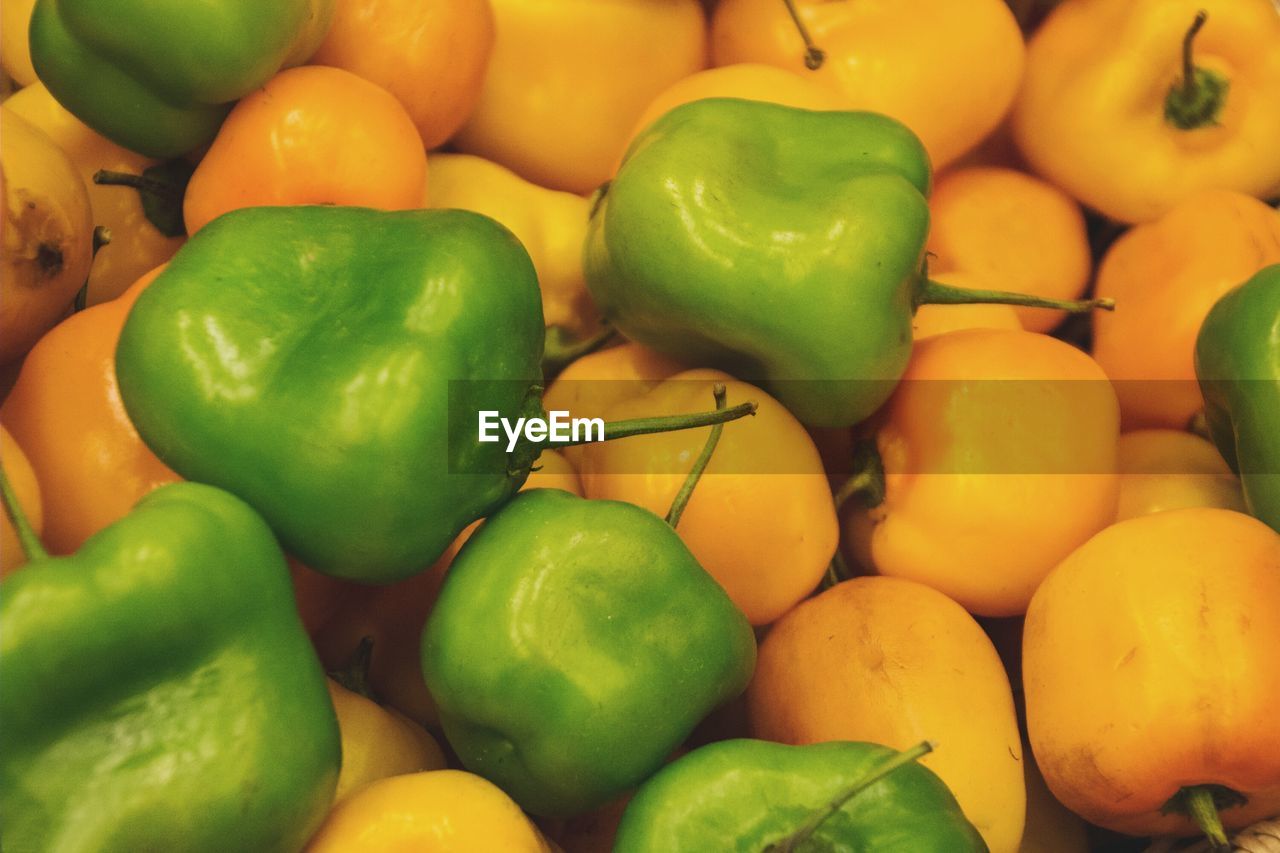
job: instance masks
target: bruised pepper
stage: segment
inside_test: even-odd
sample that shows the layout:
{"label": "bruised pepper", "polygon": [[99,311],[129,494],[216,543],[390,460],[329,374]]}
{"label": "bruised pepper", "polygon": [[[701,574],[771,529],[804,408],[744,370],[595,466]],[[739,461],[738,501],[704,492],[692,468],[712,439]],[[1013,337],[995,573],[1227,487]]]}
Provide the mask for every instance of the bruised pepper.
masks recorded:
{"label": "bruised pepper", "polygon": [[1096,303],[1063,301],[995,291],[967,291],[927,279],[922,263],[929,218],[930,166],[922,144],[905,125],[875,113],[803,110],[744,99],[705,99],[673,108],[634,141],[616,176],[597,199],[588,230],[584,262],[588,288],[605,317],[629,338],[685,362],[718,368],[765,388],[807,426],[843,427],[865,419],[887,399],[910,357],[912,312],[921,304],[993,301],[1072,310],[1100,307]]}
{"label": "bruised pepper", "polygon": [[1280,264],[1264,268],[1245,283],[1225,295],[1211,309],[1202,326],[1196,344],[1196,371],[1206,403],[1207,420],[1214,443],[1239,474],[1249,512],[1280,532]]}
{"label": "bruised pepper", "polygon": [[106,15],[99,0],[38,0],[30,24],[31,59],[40,79],[59,102],[95,131],[126,148],[153,157],[176,157],[211,141],[234,101],[258,88],[282,68],[304,63],[322,42],[332,18],[336,0],[227,0],[223,2],[188,3],[181,0],[117,0]]}

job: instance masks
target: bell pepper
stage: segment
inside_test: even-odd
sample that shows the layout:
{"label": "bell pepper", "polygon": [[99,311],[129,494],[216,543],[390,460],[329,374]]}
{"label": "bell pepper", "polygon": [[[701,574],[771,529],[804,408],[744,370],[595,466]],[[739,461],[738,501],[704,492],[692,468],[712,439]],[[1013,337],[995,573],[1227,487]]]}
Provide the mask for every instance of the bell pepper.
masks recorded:
{"label": "bell pepper", "polygon": [[759,740],[738,739],[717,742],[697,749],[662,769],[643,785],[625,810],[615,842],[614,853],[701,853],[712,850],[786,851],[795,849],[864,850],[881,853],[987,853],[982,837],[966,818],[948,788],[933,772],[912,760],[930,745],[903,753],[872,743],[835,741],[796,747]]}
{"label": "bell pepper", "polygon": [[406,211],[423,207],[427,168],[426,155],[412,120],[402,106],[388,91],[347,71],[331,67],[307,66],[282,72],[236,104],[191,177],[181,204],[187,232],[194,234],[212,220],[229,211],[249,206],[326,204]]}
{"label": "bell pepper", "polygon": [[996,302],[1080,310],[1095,304],[989,291],[964,291],[929,280],[921,268],[928,223],[929,161],[920,142],[902,123],[873,113],[809,111],[747,100],[705,99],[673,108],[634,141],[615,178],[598,196],[584,248],[587,285],[606,318],[631,339],[689,363],[719,368],[770,391],[805,425],[841,427],[863,420],[885,401],[905,366],[911,350],[911,314],[918,305],[933,302]]}
{"label": "bell pepper", "polygon": [[1280,158],[1274,154],[1280,136],[1280,17],[1270,0],[1068,0],[1060,3],[1035,32],[1028,45],[1026,71],[1012,117],[1016,142],[1035,170],[1097,211],[1122,222],[1150,222],[1199,189],[1223,189],[1265,198],[1280,192]]}
{"label": "bell pepper", "polygon": [[1134,431],[1121,434],[1118,445],[1118,469],[1121,474],[1117,521],[1155,512],[1203,506],[1247,512],[1240,482],[1211,441],[1190,432],[1164,429]]}
{"label": "bell pepper", "polygon": [[775,623],[760,645],[758,664],[746,697],[752,737],[795,746],[833,741],[871,742],[902,750],[927,737],[938,741],[939,749],[920,760],[945,783],[993,853],[1016,853],[1024,828],[1025,791],[1018,726],[1009,679],[991,640],[965,610],[941,593],[912,581],[880,577],[862,577],[839,583],[794,608]]}
{"label": "bell pepper", "polygon": [[1116,300],[1116,312],[1095,314],[1092,354],[1115,384],[1125,429],[1158,428],[1186,429],[1193,416],[1203,407],[1203,397],[1196,383],[1194,359],[1196,337],[1210,309],[1218,299],[1265,266],[1280,262],[1280,211],[1241,193],[1207,189],[1184,198],[1157,220],[1130,228],[1109,247],[1099,267],[1096,294]]}
{"label": "bell pepper", "polygon": [[667,86],[706,67],[706,20],[699,0],[613,0],[607,3],[584,3],[577,0],[490,0],[495,20],[496,39],[478,101],[453,142],[457,149],[504,165],[531,182],[547,188],[585,194],[609,179],[634,123],[651,99]]}
{"label": "bell pepper", "polygon": [[274,0],[269,4],[248,0],[195,4],[174,0],[123,0],[114,4],[110,14],[104,14],[99,0],[37,0],[30,24],[31,57],[36,73],[62,105],[97,132],[128,149],[153,157],[175,157],[211,141],[233,102],[261,86],[279,70],[305,62],[320,44],[332,19],[336,0]]}
{"label": "bell pepper", "polygon": [[532,814],[557,817],[586,811],[635,786],[656,770],[711,709],[743,691],[755,663],[755,641],[749,623],[661,517],[628,503],[585,500],[555,489],[536,489],[519,495],[482,525],[455,559],[422,635],[422,667],[448,740],[466,768],[493,781]]}
{"label": "bell pepper", "polygon": [[[385,212],[349,207],[251,207],[227,213],[195,234],[135,302],[119,338],[115,366],[122,401],[139,434],[160,459],[187,479],[218,485],[247,501],[267,519],[289,553],[319,572],[368,583],[391,583],[427,569],[469,523],[488,515],[514,494],[549,441],[479,442],[477,413],[491,410],[507,420],[542,418],[540,365],[544,327],[534,267],[514,235],[491,219],[465,210]],[[750,414],[750,405],[636,426],[648,431],[709,425]],[[628,434],[607,428],[605,438]]]}
{"label": "bell pepper", "polygon": [[38,80],[31,61],[28,33],[31,16],[36,0],[5,0],[0,6],[0,61],[4,74],[11,77],[14,88],[27,87]]}
{"label": "bell pepper", "polygon": [[131,514],[93,537],[73,557],[46,557],[32,535],[23,535],[32,562],[0,584],[0,718],[0,810],[4,815],[5,850],[128,853],[144,850],[224,851],[229,849],[294,853],[323,818],[333,795],[340,764],[339,730],[320,667],[295,610],[284,558],[270,530],[245,503],[208,485],[179,482],[145,496]]}
{"label": "bell pepper", "polygon": [[115,373],[115,351],[120,331],[133,302],[159,271],[146,275],[118,298],[80,311],[57,325],[41,338],[24,360],[16,382],[0,409],[0,419],[23,447],[43,487],[45,545],[55,554],[68,555],[79,549],[90,536],[127,515],[140,498],[157,487],[181,479],[152,453],[138,434],[120,400]]}
{"label": "bell pepper", "polygon": [[3,201],[0,229],[3,250],[0,256],[0,365],[11,363],[26,354],[41,336],[65,315],[88,276],[92,259],[94,224],[87,190],[73,163],[49,136],[5,106],[0,111],[4,131],[0,139],[0,197]]}
{"label": "bell pepper", "polygon": [[1115,394],[1103,371],[1083,352],[1055,338],[1022,330],[972,329],[937,335],[919,343],[897,391],[876,421],[874,443],[879,457],[850,478],[863,509],[848,516],[847,538],[863,563],[882,574],[910,579],[938,589],[976,615],[1004,618],[1023,614],[1038,585],[1060,560],[1115,518],[1120,483],[1116,460],[1120,418]]}
{"label": "bell pepper", "polygon": [[[909,0],[905,2],[830,2],[826,0],[722,0],[715,5],[711,36],[714,65],[745,62],[764,62],[794,71],[843,95],[849,108],[879,111],[900,120],[921,137],[936,168],[943,167],[974,146],[997,126],[1015,98],[1022,75],[1025,47],[1016,20],[1003,0]],[[964,69],[964,85],[955,85],[956,69]]]}
{"label": "bell pepper", "polygon": [[1069,809],[1094,824],[1129,834],[1195,834],[1198,826],[1222,843],[1224,830],[1280,813],[1280,715],[1280,672],[1274,661],[1280,642],[1280,535],[1249,515],[1217,508],[1191,508],[1151,514],[1113,524],[1076,550],[1053,571],[1037,591],[1025,619],[1022,667],[1029,739],[1048,787]]}
{"label": "bell pepper", "polygon": [[1206,317],[1196,342],[1196,373],[1205,399],[1207,421],[1213,440],[1232,468],[1238,472],[1249,512],[1280,532],[1280,263],[1265,268],[1217,301]]}
{"label": "bell pepper", "polygon": [[[57,103],[44,85],[37,81],[5,101],[5,107],[12,110],[49,135],[68,156],[86,184],[94,224],[108,230],[110,240],[95,252],[86,285],[86,304],[91,306],[117,297],[141,276],[169,259],[185,240],[185,234],[180,227],[162,232],[148,214],[147,197],[136,189],[94,182],[94,176],[101,170],[135,177],[163,164],[123,148],[99,135]],[[171,201],[175,211],[179,208],[178,197]]]}
{"label": "bell pepper", "polygon": [[390,777],[373,783],[338,804],[306,847],[306,853],[397,853],[408,850],[447,853],[470,853],[475,850],[508,853],[552,853],[553,848],[524,813],[502,790],[480,777],[457,770],[439,770]]}

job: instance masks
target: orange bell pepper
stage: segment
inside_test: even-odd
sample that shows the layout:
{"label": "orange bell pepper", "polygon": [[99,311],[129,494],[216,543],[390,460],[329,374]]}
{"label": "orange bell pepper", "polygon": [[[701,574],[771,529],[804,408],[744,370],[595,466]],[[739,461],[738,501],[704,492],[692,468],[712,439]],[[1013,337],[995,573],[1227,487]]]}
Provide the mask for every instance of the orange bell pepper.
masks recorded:
{"label": "orange bell pepper", "polygon": [[62,107],[42,84],[37,82],[23,89],[5,102],[5,107],[22,116],[49,136],[67,155],[86,185],[94,224],[108,229],[111,241],[97,251],[88,272],[87,305],[95,305],[115,298],[147,272],[168,260],[184,242],[184,237],[165,237],[147,217],[138,191],[127,187],[96,184],[92,177],[100,170],[139,175],[159,162],[121,147],[99,135]]}
{"label": "orange bell pepper", "polygon": [[[715,383],[725,383],[730,406],[750,399],[758,404],[756,414],[725,430],[675,529],[703,568],[715,578],[754,626],[772,622],[813,591],[837,550],[838,528],[831,492],[817,449],[803,426],[777,401],[757,388],[718,371],[702,369],[674,375],[645,394],[614,404],[603,417],[612,420],[706,411]],[[707,430],[689,430],[585,445],[579,472],[587,498],[626,501],[664,515],[687,477],[689,467],[706,441]]]}
{"label": "orange bell pepper", "polygon": [[579,193],[587,193],[610,178],[637,118],[654,96],[679,79],[703,68],[706,63],[706,22],[699,0],[491,0],[496,18],[496,42],[479,102],[454,142],[459,149],[501,163],[532,182],[545,187]]}
{"label": "orange bell pepper", "polygon": [[1119,419],[1115,395],[1100,368],[1087,355],[1052,337],[1024,331],[972,329],[932,337],[917,345],[905,373],[878,424],[875,440],[883,470],[883,497],[869,510],[852,514],[847,529],[860,560],[883,574],[919,581],[945,593],[972,612],[984,616],[1011,616],[1023,613],[1040,581],[1067,554],[1114,519],[1118,497],[1117,450]]}
{"label": "orange bell pepper", "polygon": [[902,750],[923,739],[937,740],[938,749],[920,760],[946,782],[965,813],[995,853],[1016,853],[1023,830],[1025,799],[1020,739],[1009,681],[993,645],[973,618],[947,597],[920,584],[895,578],[859,578],[838,584],[793,609],[773,626],[760,645],[756,670],[747,695],[752,736],[790,744],[806,744],[834,740],[869,741]]}
{"label": "orange bell pepper", "polygon": [[307,853],[405,853],[410,850],[428,853],[477,853],[483,851],[510,853],[551,853],[552,847],[515,803],[495,785],[478,776],[458,770],[439,770],[385,778],[369,785],[336,805],[305,849]]}
{"label": "orange bell pepper", "polygon": [[[930,202],[932,222],[926,249],[933,254],[929,267],[930,275],[961,271],[977,274],[990,289],[1015,291],[1050,298],[1074,300],[1083,295],[1092,273],[1091,253],[1083,213],[1075,200],[1058,188],[1038,178],[1009,168],[972,167],[948,171],[938,177]],[[1016,311],[1024,328],[1039,332],[1049,332],[1065,317],[1063,312],[1017,306]]]}
{"label": "orange bell pepper", "polygon": [[1123,223],[1156,219],[1193,192],[1208,188],[1228,189],[1265,198],[1280,192],[1280,55],[1280,15],[1270,0],[1068,0],[1059,4],[1030,40],[1025,78],[1013,116],[1014,135],[1027,160],[1041,174],[1089,206]]}
{"label": "orange bell pepper", "polygon": [[782,0],[720,0],[711,24],[714,65],[759,61],[809,76],[841,94],[853,108],[882,112],[903,122],[921,138],[936,169],[964,154],[997,126],[1013,101],[1021,78],[1025,51],[1022,35],[1010,10],[1002,0],[915,0],[884,3],[796,0],[796,10],[814,44],[826,54],[817,71],[806,69],[806,46]]}
{"label": "orange bell pepper", "polygon": [[478,101],[494,40],[494,20],[489,1],[479,0],[337,0],[333,21],[311,64],[343,68],[386,89],[399,100],[413,120],[427,150],[441,145],[461,127]]}
{"label": "orange bell pepper", "polygon": [[162,485],[181,479],[147,448],[130,421],[120,399],[115,374],[115,347],[130,306],[159,272],[158,268],[139,280],[120,297],[73,315],[46,334],[27,356],[14,387],[0,409],[0,420],[24,449],[42,486],[45,542],[52,554],[70,554],[79,548],[88,537],[127,514],[143,495]]}
{"label": "orange bell pepper", "polygon": [[379,86],[340,68],[306,66],[283,71],[234,107],[189,181],[182,208],[188,232],[192,234],[221,214],[243,207],[271,205],[337,204],[397,210],[422,207],[427,167],[424,147],[413,120],[395,97]]}
{"label": "orange bell pepper", "polygon": [[1274,662],[1280,643],[1280,535],[1251,517],[1215,507],[1159,512],[1115,524],[1085,543],[1058,566],[1037,592],[1027,613],[1022,654],[1029,738],[1049,789],[1070,809],[1095,824],[1131,834],[1192,834],[1198,827],[1186,815],[1194,803],[1203,806],[1201,824],[1217,835],[1215,810],[1226,827],[1240,827],[1280,811],[1280,669]]}
{"label": "orange bell pepper", "polygon": [[1115,298],[1115,312],[1094,312],[1093,356],[1116,384],[1125,430],[1157,426],[1183,430],[1203,404],[1194,369],[1195,340],[1206,315],[1220,297],[1264,267],[1280,261],[1280,212],[1244,194],[1211,190],[1190,195],[1156,221],[1130,229],[1111,246],[1099,267],[1097,296]]}
{"label": "orange bell pepper", "polygon": [[1188,432],[1160,429],[1128,432],[1120,435],[1118,460],[1121,477],[1117,521],[1161,511],[1197,507],[1215,507],[1247,512],[1241,484],[1215,446],[1209,441]]}
{"label": "orange bell pepper", "polygon": [[[0,426],[0,462],[16,498],[34,532],[38,537],[43,531],[43,515],[40,487],[33,468],[22,449],[6,429]],[[28,561],[16,529],[7,512],[0,513],[0,578],[19,568]]]}

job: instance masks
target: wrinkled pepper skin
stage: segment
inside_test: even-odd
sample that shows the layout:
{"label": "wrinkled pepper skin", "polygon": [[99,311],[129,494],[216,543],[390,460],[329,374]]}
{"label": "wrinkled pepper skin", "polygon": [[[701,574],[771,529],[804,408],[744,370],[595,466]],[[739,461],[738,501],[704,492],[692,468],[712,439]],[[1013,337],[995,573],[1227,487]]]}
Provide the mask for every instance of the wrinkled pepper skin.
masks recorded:
{"label": "wrinkled pepper skin", "polygon": [[748,621],[663,520],[646,509],[622,502],[585,500],[555,489],[534,489],[520,494],[478,529],[454,561],[423,633],[421,658],[426,682],[438,706],[445,735],[467,769],[493,781],[530,813],[556,817],[586,812],[637,785],[656,770],[708,712],[744,690],[755,664],[755,640]]}
{"label": "wrinkled pepper skin", "polygon": [[1239,287],[1223,296],[1208,313],[1196,340],[1195,370],[1205,399],[1207,420],[1214,443],[1234,470],[1238,471],[1249,513],[1280,532],[1280,264],[1265,267]]}
{"label": "wrinkled pepper skin", "polygon": [[198,232],[135,303],[121,334],[116,361],[121,397],[139,433],[157,455],[186,479],[218,485],[247,501],[265,517],[289,553],[319,572],[368,583],[391,583],[427,569],[466,525],[490,513],[520,487],[533,461],[509,461],[505,443],[476,442],[476,412],[492,409],[513,420],[539,411],[543,317],[534,268],[516,238],[491,219],[465,211],[380,212],[352,207],[247,208],[223,216]]}
{"label": "wrinkled pepper skin", "polygon": [[145,850],[296,852],[324,818],[334,792],[340,763],[339,730],[321,669],[297,615],[283,555],[269,529],[245,503],[211,486],[182,482],[161,488],[141,500],[132,514],[93,536],[75,556],[37,559],[0,585],[0,718],[0,801],[6,853],[134,853]]}
{"label": "wrinkled pepper skin", "polygon": [[337,0],[235,0],[195,3],[177,0],[114,0],[107,15],[100,0],[37,0],[30,24],[31,59],[38,75],[58,101],[95,131],[124,147],[151,157],[180,156],[211,140],[234,101],[256,89],[283,68],[304,63],[318,47],[331,22]]}
{"label": "wrinkled pepper skin", "polygon": [[920,142],[901,122],[873,113],[807,111],[766,103],[732,99],[705,99],[672,109],[637,138],[593,212],[584,253],[588,286],[601,312],[629,338],[687,363],[719,368],[768,390],[808,426],[842,427],[864,419],[885,400],[910,357],[914,288],[921,280],[921,260],[928,229],[929,160]]}
{"label": "wrinkled pepper skin", "polygon": [[[614,853],[702,853],[713,850],[757,853],[798,830],[814,813],[897,753],[878,744],[838,741],[795,747],[761,740],[739,739],[708,744],[666,766],[642,786],[626,809],[615,840]],[[798,851],[901,853],[985,853],[987,847],[940,778],[924,766],[913,762],[898,768],[858,794],[824,822]]]}

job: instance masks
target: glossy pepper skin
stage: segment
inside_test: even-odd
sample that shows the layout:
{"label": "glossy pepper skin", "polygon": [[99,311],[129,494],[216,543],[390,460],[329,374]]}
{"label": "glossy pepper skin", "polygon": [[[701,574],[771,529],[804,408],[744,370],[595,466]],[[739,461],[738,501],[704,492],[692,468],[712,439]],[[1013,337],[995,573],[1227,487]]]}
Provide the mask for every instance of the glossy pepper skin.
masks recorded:
{"label": "glossy pepper skin", "polygon": [[589,501],[552,488],[523,492],[481,526],[456,557],[423,633],[422,668],[450,744],[468,769],[496,783],[528,811],[543,816],[563,816],[588,811],[636,785],[654,772],[710,710],[744,690],[755,664],[755,641],[747,620],[662,519],[641,507],[614,501]]}
{"label": "glossy pepper skin", "polygon": [[36,559],[0,585],[0,681],[0,806],[5,824],[6,852],[108,853],[147,850],[296,852],[324,818],[339,774],[339,731],[322,672],[295,610],[284,558],[268,527],[244,502],[210,486],[180,482],[143,497],[133,513],[91,538],[73,557]]}
{"label": "glossy pepper skin", "polygon": [[114,0],[110,14],[104,14],[100,0],[38,0],[30,24],[31,58],[37,74],[61,104],[97,132],[124,147],[155,158],[181,155],[211,140],[233,102],[263,84],[282,68],[304,63],[323,40],[334,13],[335,0],[228,0],[193,4],[182,0]]}
{"label": "glossy pepper skin", "polygon": [[249,208],[229,213],[199,231],[138,299],[125,324],[117,350],[116,368],[122,400],[140,435],[163,461],[187,479],[219,485],[246,500],[265,517],[288,551],[319,572],[370,583],[389,583],[426,569],[467,524],[490,513],[520,487],[533,460],[508,459],[505,444],[476,442],[476,412],[495,409],[511,420],[540,410],[540,362],[544,331],[534,267],[516,238],[491,219],[464,211],[380,212],[352,207]]}
{"label": "glossy pepper skin", "polygon": [[1208,313],[1196,341],[1196,372],[1206,403],[1207,420],[1214,443],[1240,477],[1248,512],[1280,532],[1280,264],[1266,267],[1240,286],[1223,296]]}
{"label": "glossy pepper skin", "polygon": [[[614,853],[698,853],[713,850],[757,852],[795,832],[815,812],[894,755],[896,750],[870,743],[836,741],[795,747],[750,738],[710,743],[671,763],[645,783],[627,807],[615,840]],[[872,851],[879,853],[985,853],[987,847],[944,783],[926,767],[913,763],[898,768],[855,796],[821,825],[801,850]]]}
{"label": "glossy pepper skin", "polygon": [[707,99],[676,107],[638,137],[593,212],[584,252],[588,287],[604,315],[629,338],[688,363],[716,367],[767,389],[806,425],[840,427],[862,420],[884,402],[907,362],[911,345],[911,317],[929,220],[930,165],[922,144],[901,122],[873,113],[815,112],[738,99]]}

